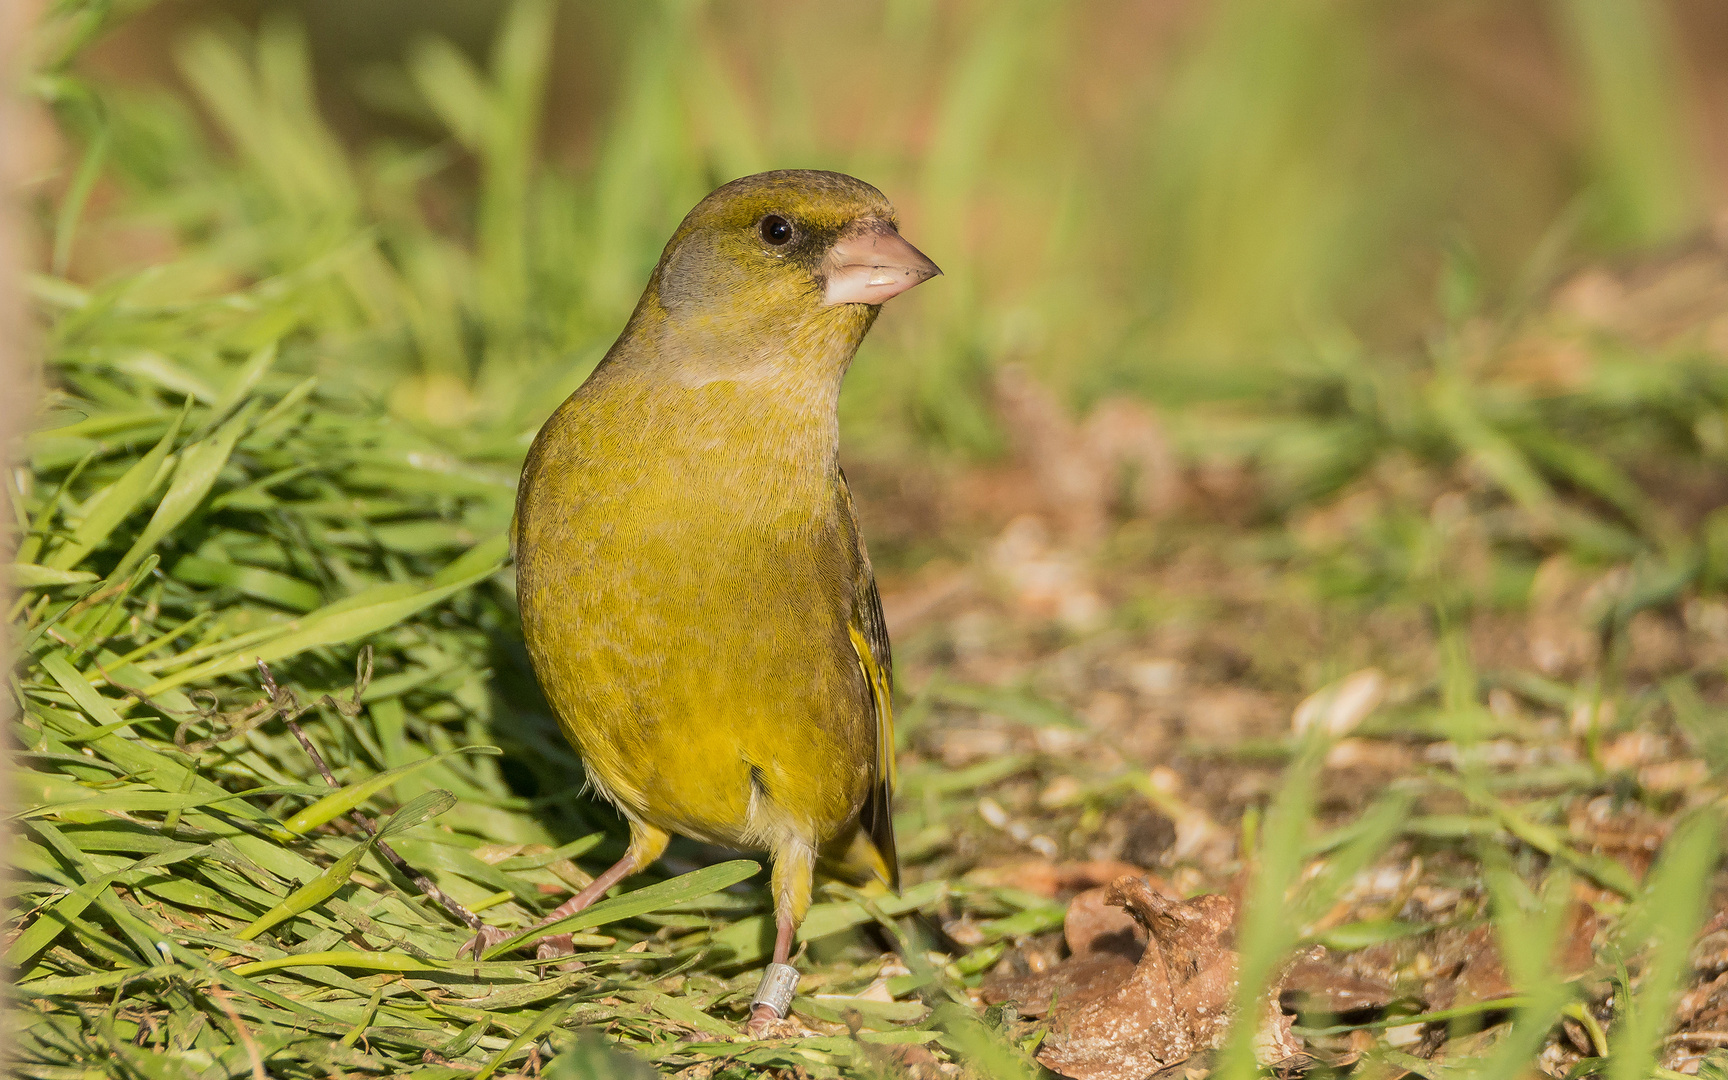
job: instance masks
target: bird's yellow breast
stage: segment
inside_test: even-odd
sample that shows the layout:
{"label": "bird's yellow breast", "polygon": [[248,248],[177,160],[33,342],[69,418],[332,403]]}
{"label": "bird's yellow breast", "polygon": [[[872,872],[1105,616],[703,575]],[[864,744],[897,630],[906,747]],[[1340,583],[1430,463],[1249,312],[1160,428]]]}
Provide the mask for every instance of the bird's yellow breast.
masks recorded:
{"label": "bird's yellow breast", "polygon": [[545,426],[530,456],[518,502],[518,581],[525,639],[549,700],[595,782],[625,813],[658,827],[718,843],[756,848],[787,828],[818,844],[834,836],[857,811],[866,791],[875,751],[873,715],[848,628],[855,600],[858,543],[838,495],[831,457],[807,444],[830,435],[801,429],[803,407],[776,416],[772,396],[717,380],[700,386],[640,388],[608,382],[602,372]]}

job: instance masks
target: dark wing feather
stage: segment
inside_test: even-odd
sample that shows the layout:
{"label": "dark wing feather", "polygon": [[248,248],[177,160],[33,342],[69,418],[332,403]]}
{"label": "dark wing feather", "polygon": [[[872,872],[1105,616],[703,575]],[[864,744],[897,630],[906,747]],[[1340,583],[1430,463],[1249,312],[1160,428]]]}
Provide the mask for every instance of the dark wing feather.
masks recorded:
{"label": "dark wing feather", "polygon": [[855,649],[861,640],[864,647],[858,650],[860,664],[870,688],[870,703],[876,718],[877,750],[870,791],[860,812],[860,824],[888,870],[888,884],[898,891],[900,876],[892,819],[892,797],[896,776],[891,693],[892,663],[890,643],[878,589],[844,474],[840,471],[838,488],[852,523],[857,549],[855,603],[851,619]]}

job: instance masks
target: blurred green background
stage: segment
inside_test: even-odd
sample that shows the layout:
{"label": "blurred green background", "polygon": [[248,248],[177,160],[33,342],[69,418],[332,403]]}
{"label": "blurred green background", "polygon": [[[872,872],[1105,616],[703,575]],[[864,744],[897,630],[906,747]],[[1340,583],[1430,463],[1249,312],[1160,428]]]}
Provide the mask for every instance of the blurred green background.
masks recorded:
{"label": "blurred green background", "polygon": [[[790,166],[844,169],[877,183],[902,209],[905,231],[947,269],[947,280],[898,304],[867,345],[845,399],[849,444],[867,450],[999,450],[983,387],[991,366],[1021,360],[1077,407],[1122,390],[1168,405],[1267,394],[1311,355],[1410,350],[1465,305],[1495,304],[1526,280],[1593,256],[1670,244],[1705,226],[1724,197],[1728,150],[1728,9],[1707,0],[1438,0],[1434,2],[1190,0],[1131,3],[647,3],[309,0],[298,4],[186,3],[82,5],[45,47],[113,25],[65,74],[101,84],[100,100],[66,86],[58,106],[89,145],[100,142],[104,182],[124,191],[127,213],[57,238],[56,260],[76,279],[93,282],[170,261],[150,288],[181,293],[341,260],[343,269],[309,328],[320,367],[368,385],[399,413],[441,427],[480,419],[492,434],[524,431],[585,373],[616,332],[676,220],[710,187],[748,171]],[[219,240],[192,255],[187,237]]]}
{"label": "blurred green background", "polygon": [[[1462,463],[1538,523],[1519,530],[1544,555],[1556,536],[1588,558],[1613,561],[1654,550],[1674,558],[1713,503],[1728,450],[1728,308],[1705,281],[1686,317],[1658,334],[1628,328],[1600,287],[1549,300],[1566,280],[1722,248],[1728,199],[1728,7],[1705,0],[1613,0],[1050,3],[433,2],[65,2],[51,8],[36,59],[37,90],[59,122],[37,186],[50,275],[140,305],[211,304],[238,291],[269,292],[273,313],[169,336],[85,342],[92,355],[145,347],[209,373],[265,341],[281,340],[279,376],[317,374],[327,396],[369,402],[461,460],[511,475],[538,424],[604,354],[681,214],[719,182],[768,167],[830,167],[870,179],[901,207],[904,231],[947,270],[945,279],[896,303],[865,345],[842,398],[843,442],[889,568],[918,562],[916,526],[896,531],[876,494],[915,474],[957,475],[972,464],[1051,452],[1016,443],[999,403],[998,372],[1013,364],[1076,417],[1114,396],[1150,402],[1180,461],[1252,471],[1256,505],[1276,516],[1336,492],[1398,453],[1446,471]],[[1678,461],[1701,483],[1667,484]],[[1187,504],[1213,501],[1203,481]]]}

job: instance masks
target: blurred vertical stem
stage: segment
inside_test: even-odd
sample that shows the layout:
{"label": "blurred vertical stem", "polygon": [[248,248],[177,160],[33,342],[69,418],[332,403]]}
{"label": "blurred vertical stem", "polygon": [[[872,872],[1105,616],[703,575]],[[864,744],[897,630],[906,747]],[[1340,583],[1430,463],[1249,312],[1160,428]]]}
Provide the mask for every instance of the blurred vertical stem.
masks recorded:
{"label": "blurred vertical stem", "polygon": [[428,39],[414,46],[408,68],[416,86],[458,142],[480,161],[481,179],[476,225],[478,256],[477,290],[481,318],[487,329],[486,367],[497,367],[501,355],[520,359],[520,341],[529,291],[528,258],[528,207],[551,45],[553,10],[549,0],[518,0],[509,9],[492,47],[490,84],[461,51],[442,39]]}
{"label": "blurred vertical stem", "polygon": [[612,122],[602,146],[594,177],[593,228],[595,237],[588,280],[589,292],[599,312],[626,314],[634,303],[672,223],[661,219],[666,204],[680,204],[679,213],[703,193],[700,169],[689,148],[691,142],[679,92],[680,63],[688,56],[692,27],[701,6],[699,0],[662,0],[642,16],[646,24],[637,34],[618,101],[611,111]]}
{"label": "blurred vertical stem", "polygon": [[77,229],[87,203],[105,164],[110,142],[110,129],[101,111],[100,103],[92,93],[85,93],[80,104],[85,104],[91,114],[90,122],[91,132],[71,184],[58,210],[55,221],[50,269],[56,276],[65,277],[70,264]]}
{"label": "blurred vertical stem", "polygon": [[1709,806],[1693,812],[1675,828],[1647,879],[1645,893],[1627,919],[1621,946],[1629,950],[1651,943],[1641,968],[1636,994],[1624,1006],[1609,1039],[1614,1050],[1607,1073],[1609,1080],[1634,1080],[1651,1075],[1657,1062],[1660,1037],[1672,1028],[1674,1000],[1689,973],[1691,946],[1705,918],[1711,898],[1713,875],[1720,857],[1723,816],[1719,806]]}
{"label": "blurred vertical stem", "polygon": [[699,142],[704,148],[717,180],[726,181],[773,168],[745,95],[729,70],[728,59],[718,42],[708,35],[701,35],[702,41],[692,43],[683,90],[683,97]]}
{"label": "blurred vertical stem", "polygon": [[977,264],[970,261],[966,234],[980,178],[989,169],[991,141],[998,135],[1029,39],[1039,22],[1029,5],[1008,3],[986,9],[954,64],[938,104],[921,183],[923,237],[919,240],[946,267],[950,279],[932,300],[941,348],[922,368],[915,404],[928,430],[951,447],[979,452],[994,448],[997,436],[979,385],[984,361],[977,333],[979,299]]}
{"label": "blurred vertical stem", "polygon": [[1686,132],[1686,113],[1676,80],[1678,50],[1664,11],[1652,0],[1555,0],[1576,70],[1590,103],[1590,155],[1595,187],[1595,225],[1600,241],[1614,247],[1646,245],[1670,240],[1697,221],[1699,213],[1699,166]]}
{"label": "blurred vertical stem", "polygon": [[1290,890],[1297,884],[1310,852],[1309,841],[1318,784],[1329,743],[1321,725],[1316,725],[1302,744],[1299,753],[1286,768],[1280,788],[1263,819],[1260,851],[1242,853],[1243,860],[1256,860],[1237,935],[1239,960],[1234,1019],[1212,1075],[1228,1080],[1244,1080],[1256,1074],[1255,1046],[1265,1014],[1265,1000],[1278,967],[1297,940],[1299,920],[1290,916]]}
{"label": "blurred vertical stem", "polygon": [[1503,963],[1524,1003],[1518,1009],[1513,1023],[1474,1075],[1479,1080],[1509,1080],[1527,1074],[1562,1011],[1576,993],[1573,985],[1556,976],[1554,957],[1566,925],[1573,879],[1564,869],[1551,872],[1538,895],[1511,869],[1511,860],[1496,841],[1483,843],[1484,874],[1493,907],[1493,921]]}
{"label": "blurred vertical stem", "polygon": [[508,12],[492,51],[494,119],[481,156],[485,171],[477,222],[481,275],[479,280],[484,314],[497,341],[507,343],[517,340],[528,300],[527,212],[551,49],[553,8],[549,0],[517,0]]}
{"label": "blurred vertical stem", "polygon": [[1348,3],[1262,3],[1257,0],[1223,0],[1210,12],[1192,53],[1181,62],[1152,126],[1144,187],[1150,198],[1137,216],[1145,232],[1141,244],[1152,312],[1162,325],[1159,337],[1170,346],[1200,356],[1233,355],[1291,328],[1303,313],[1324,308],[1353,237],[1349,218],[1369,202],[1356,196],[1366,182],[1355,162],[1359,130],[1368,126],[1362,103],[1373,99],[1364,29],[1365,5]]}

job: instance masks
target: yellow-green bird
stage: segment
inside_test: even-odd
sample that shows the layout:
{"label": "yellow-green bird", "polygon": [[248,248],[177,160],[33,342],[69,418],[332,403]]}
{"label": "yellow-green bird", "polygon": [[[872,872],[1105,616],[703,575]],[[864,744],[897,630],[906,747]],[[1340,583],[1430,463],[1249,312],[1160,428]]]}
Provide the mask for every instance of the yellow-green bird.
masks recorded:
{"label": "yellow-green bird", "polygon": [[[545,424],[528,455],[518,496],[514,536],[521,615],[532,665],[593,786],[627,818],[632,839],[626,856],[551,916],[571,915],[659,857],[672,833],[772,855],[778,939],[751,1017],[753,1028],[785,1015],[798,974],[786,964],[794,933],[809,904],[818,856],[862,864],[895,887],[899,873],[889,808],[894,778],[889,643],[873,573],[838,457],[837,401],[841,382],[881,303],[941,271],[900,236],[891,203],[869,183],[828,171],[776,171],[732,181],[699,202],[671,237],[625,330],[594,372]],[[551,939],[546,952],[568,951],[568,940]]]}

